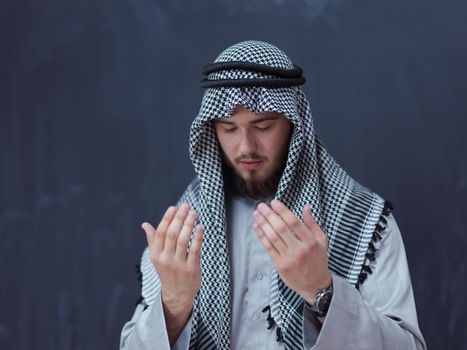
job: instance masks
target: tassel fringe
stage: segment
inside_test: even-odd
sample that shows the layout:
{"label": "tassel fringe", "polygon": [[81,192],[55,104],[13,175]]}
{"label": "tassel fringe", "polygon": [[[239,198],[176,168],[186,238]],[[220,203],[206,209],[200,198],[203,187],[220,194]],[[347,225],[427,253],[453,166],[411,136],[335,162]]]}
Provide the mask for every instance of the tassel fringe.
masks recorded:
{"label": "tassel fringe", "polygon": [[268,305],[262,309],[262,311],[263,313],[268,312],[267,320],[268,324],[267,330],[268,329],[269,330],[273,328],[274,327],[276,327],[276,341],[279,342],[283,342],[283,333],[280,327],[278,327],[274,319],[271,314],[271,310],[270,305]]}
{"label": "tassel fringe", "polygon": [[365,256],[370,263],[363,265],[356,284],[355,286],[358,290],[361,284],[365,282],[369,274],[372,274],[373,272],[371,264],[376,260],[376,255],[377,249],[375,244],[382,239],[381,232],[386,229],[389,215],[393,209],[391,202],[385,201],[384,207],[378,223],[375,228],[375,230],[373,233],[372,238],[369,244],[367,252]]}

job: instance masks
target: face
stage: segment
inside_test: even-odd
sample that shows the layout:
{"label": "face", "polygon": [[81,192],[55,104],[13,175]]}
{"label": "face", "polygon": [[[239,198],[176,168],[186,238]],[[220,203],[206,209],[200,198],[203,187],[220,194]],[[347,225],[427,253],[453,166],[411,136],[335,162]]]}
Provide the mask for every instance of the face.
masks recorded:
{"label": "face", "polygon": [[271,112],[256,114],[252,112],[243,106],[239,105],[234,110],[233,114],[227,119],[223,119],[215,121],[215,129],[218,140],[224,154],[225,159],[238,176],[242,178],[246,183],[259,183],[267,181],[268,179],[285,165],[290,137],[291,131],[291,123],[282,114],[275,112]]}

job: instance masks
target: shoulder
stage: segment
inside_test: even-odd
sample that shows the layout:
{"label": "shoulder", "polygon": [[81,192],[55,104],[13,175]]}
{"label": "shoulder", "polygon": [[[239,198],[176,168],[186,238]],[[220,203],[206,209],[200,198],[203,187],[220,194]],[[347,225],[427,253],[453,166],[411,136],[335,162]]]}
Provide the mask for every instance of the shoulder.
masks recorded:
{"label": "shoulder", "polygon": [[384,229],[381,233],[381,246],[388,246],[393,249],[397,247],[402,244],[402,240],[401,233],[395,218],[392,212],[388,215],[386,225]]}
{"label": "shoulder", "polygon": [[376,252],[376,260],[370,264],[374,273],[372,277],[374,278],[379,275],[387,276],[383,279],[390,280],[389,276],[394,274],[398,275],[407,270],[407,259],[403,239],[395,218],[392,212],[387,218],[387,223],[385,228],[381,233],[381,240],[375,244]]}
{"label": "shoulder", "polygon": [[199,200],[200,182],[197,176],[192,181],[187,187],[181,196],[177,203],[178,208],[181,204],[186,203],[195,208],[199,207],[198,206]]}

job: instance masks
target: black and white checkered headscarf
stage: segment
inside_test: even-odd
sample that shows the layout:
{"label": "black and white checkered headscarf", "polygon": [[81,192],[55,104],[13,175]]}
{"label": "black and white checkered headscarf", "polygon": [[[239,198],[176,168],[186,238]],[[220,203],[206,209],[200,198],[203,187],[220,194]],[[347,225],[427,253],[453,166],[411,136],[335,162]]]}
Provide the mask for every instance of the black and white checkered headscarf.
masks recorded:
{"label": "black and white checkered headscarf", "polygon": [[[310,204],[313,216],[328,237],[329,267],[334,273],[341,276],[357,288],[371,271],[371,263],[375,257],[375,243],[385,226],[390,204],[355,181],[336,163],[323,147],[315,133],[309,104],[300,86],[278,87],[267,87],[261,86],[206,88],[199,113],[192,124],[190,138],[190,156],[198,177],[188,186],[179,203],[187,202],[198,212],[198,220],[205,228],[201,259],[202,278],[201,287],[193,306],[192,331],[189,349],[229,349],[230,325],[230,277],[226,231],[226,217],[221,155],[213,124],[214,119],[229,118],[237,104],[241,104],[256,113],[269,112],[280,112],[293,123],[294,127],[290,142],[287,162],[275,195],[299,217],[304,204]],[[303,299],[283,283],[275,270],[271,282],[270,313],[276,325],[279,342],[283,341],[286,349],[302,349],[302,315]],[[293,63],[280,49],[268,43],[256,41],[247,41],[233,45],[220,54],[214,62],[248,62],[288,70],[294,69]],[[157,274],[150,260],[146,249],[142,258],[142,296],[146,304],[151,304],[160,286]],[[221,80],[276,79],[274,75],[239,69],[228,69],[209,73],[207,80]]]}

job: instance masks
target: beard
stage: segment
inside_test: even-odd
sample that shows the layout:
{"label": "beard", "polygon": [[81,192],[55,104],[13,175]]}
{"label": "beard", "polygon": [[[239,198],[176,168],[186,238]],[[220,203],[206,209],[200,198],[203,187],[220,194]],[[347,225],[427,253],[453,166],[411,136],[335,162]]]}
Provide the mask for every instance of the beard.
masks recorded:
{"label": "beard", "polygon": [[[281,164],[273,173],[262,179],[256,179],[253,175],[251,179],[244,179],[235,169],[223,154],[223,163],[224,185],[226,191],[244,197],[248,197],[255,200],[263,200],[273,196],[276,192],[285,167],[286,159],[282,159]],[[257,158],[253,154],[251,158]]]}

